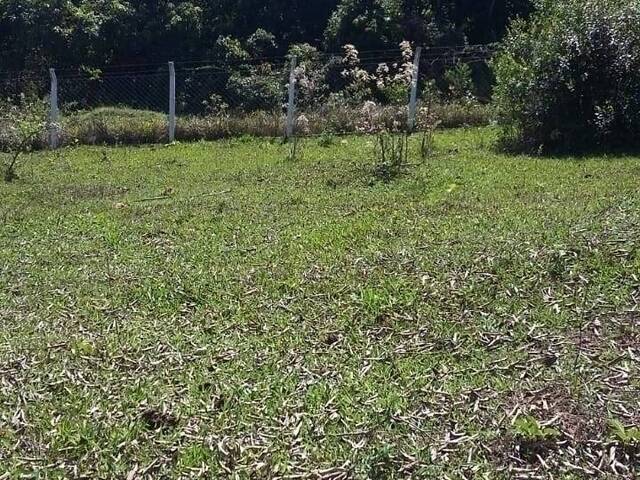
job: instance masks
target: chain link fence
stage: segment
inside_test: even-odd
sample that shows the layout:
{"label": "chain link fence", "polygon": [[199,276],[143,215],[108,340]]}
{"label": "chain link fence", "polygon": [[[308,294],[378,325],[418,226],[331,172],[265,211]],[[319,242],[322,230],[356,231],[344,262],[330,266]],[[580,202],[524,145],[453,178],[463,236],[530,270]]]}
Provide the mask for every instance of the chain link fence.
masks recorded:
{"label": "chain link fence", "polygon": [[421,48],[414,50],[405,42],[400,49],[360,52],[348,45],[342,54],[325,54],[310,48],[294,50],[288,57],[267,58],[224,59],[214,62],[177,62],[169,64],[128,65],[99,70],[60,69],[47,72],[23,72],[0,75],[0,101],[16,103],[19,99],[34,98],[46,101],[49,106],[48,132],[43,133],[42,142],[53,146],[77,143],[92,144],[127,144],[214,139],[245,135],[274,137],[366,133],[372,109],[386,122],[409,129],[420,123],[420,115],[427,111],[446,125],[486,123],[486,109],[483,105],[490,82],[489,62],[495,47],[485,45],[450,48]]}

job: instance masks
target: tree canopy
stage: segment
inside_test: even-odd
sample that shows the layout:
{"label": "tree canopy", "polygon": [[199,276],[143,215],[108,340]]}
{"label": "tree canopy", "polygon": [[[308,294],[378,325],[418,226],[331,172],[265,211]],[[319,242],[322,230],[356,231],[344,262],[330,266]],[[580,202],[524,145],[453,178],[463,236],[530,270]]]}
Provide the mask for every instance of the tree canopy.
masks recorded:
{"label": "tree canopy", "polygon": [[532,8],[532,0],[269,0],[193,0],[187,1],[143,0],[0,0],[0,70],[28,69],[45,66],[96,66],[127,63],[162,62],[172,59],[194,59],[215,58],[220,49],[221,39],[236,39],[248,44],[263,42],[262,54],[282,55],[292,43],[307,43],[331,52],[346,43],[352,43],[362,50],[396,47],[401,40],[408,40],[425,45],[442,46],[493,42],[503,36],[511,18],[528,15]]}

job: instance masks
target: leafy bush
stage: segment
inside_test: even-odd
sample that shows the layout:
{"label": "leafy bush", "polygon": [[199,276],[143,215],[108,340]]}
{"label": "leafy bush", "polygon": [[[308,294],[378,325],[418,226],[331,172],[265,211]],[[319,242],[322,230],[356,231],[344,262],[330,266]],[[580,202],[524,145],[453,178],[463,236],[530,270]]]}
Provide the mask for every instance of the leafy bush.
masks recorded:
{"label": "leafy bush", "polygon": [[567,0],[561,2],[542,0],[538,12],[529,22],[518,21],[514,23],[494,64],[497,81],[495,96],[499,112],[499,120],[503,128],[503,140],[528,149],[572,151],[585,148],[636,147],[640,145],[640,4],[634,0]]}
{"label": "leafy bush", "polygon": [[448,89],[448,94],[455,99],[460,99],[473,98],[474,85],[472,75],[472,69],[468,64],[462,63],[458,63],[455,67],[446,71],[444,75],[444,80],[446,81]]}
{"label": "leafy bush", "polygon": [[284,72],[274,69],[268,64],[263,64],[251,72],[244,71],[234,72],[231,76],[227,85],[228,94],[235,102],[239,109],[248,112],[259,110],[275,111],[281,109],[285,98],[286,91],[285,89]]}
{"label": "leafy bush", "polygon": [[0,146],[5,152],[7,159],[1,162],[3,179],[7,182],[12,182],[18,178],[16,170],[20,159],[34,148],[45,144],[45,134],[47,126],[47,114],[46,103],[40,99],[23,96],[19,97],[17,102],[10,102],[0,105]]}

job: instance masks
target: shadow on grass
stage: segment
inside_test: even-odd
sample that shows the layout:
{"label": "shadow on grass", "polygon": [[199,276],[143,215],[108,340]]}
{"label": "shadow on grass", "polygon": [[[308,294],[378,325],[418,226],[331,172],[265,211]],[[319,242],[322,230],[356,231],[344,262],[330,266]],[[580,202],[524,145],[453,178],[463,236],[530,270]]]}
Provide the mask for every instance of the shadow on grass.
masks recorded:
{"label": "shadow on grass", "polygon": [[597,145],[591,144],[584,142],[582,146],[570,145],[559,145],[548,147],[541,145],[537,147],[533,147],[531,143],[523,140],[507,136],[501,138],[500,135],[491,150],[497,154],[517,156],[526,156],[541,159],[572,161],[582,161],[597,158],[605,161],[609,157],[621,158],[630,157],[640,157],[640,143],[634,144],[638,140],[629,138],[624,140],[614,142],[608,145],[601,144]]}

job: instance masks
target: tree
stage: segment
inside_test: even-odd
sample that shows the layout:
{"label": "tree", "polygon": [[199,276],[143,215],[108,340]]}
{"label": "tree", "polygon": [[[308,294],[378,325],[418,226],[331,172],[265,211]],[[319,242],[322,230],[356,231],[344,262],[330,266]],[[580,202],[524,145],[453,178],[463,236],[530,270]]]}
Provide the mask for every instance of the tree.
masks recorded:
{"label": "tree", "polygon": [[400,41],[407,39],[418,44],[443,46],[494,41],[502,37],[511,18],[528,15],[533,0],[200,0],[23,0],[0,0],[0,70],[38,69],[44,66],[71,67],[101,67],[115,64],[158,63],[173,59],[201,59],[217,57],[217,38],[230,36],[245,41],[260,30],[273,35],[273,54],[284,55],[291,44],[304,43],[338,52],[345,43],[354,43],[362,50],[395,48]]}
{"label": "tree", "polygon": [[476,44],[494,42],[502,38],[510,21],[514,18],[528,16],[533,10],[532,0],[356,0],[342,0],[332,15],[325,33],[325,42],[330,49],[346,43],[353,43],[362,48],[387,48],[405,39],[424,45],[461,45],[467,43]]}

